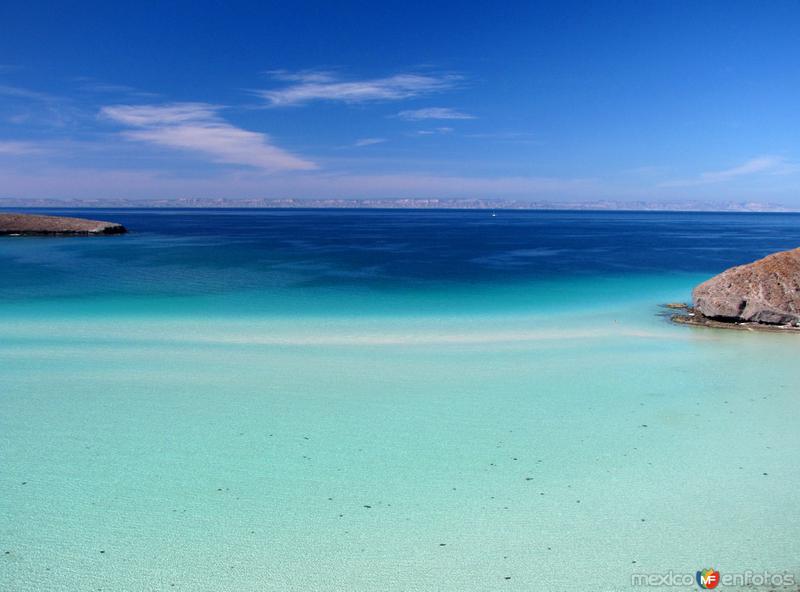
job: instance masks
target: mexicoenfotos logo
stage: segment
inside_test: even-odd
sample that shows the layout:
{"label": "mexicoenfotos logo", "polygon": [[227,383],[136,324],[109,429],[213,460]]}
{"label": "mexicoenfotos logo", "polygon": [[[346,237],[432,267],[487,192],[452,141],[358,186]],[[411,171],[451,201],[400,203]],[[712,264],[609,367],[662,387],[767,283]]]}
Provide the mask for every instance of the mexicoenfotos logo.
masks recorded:
{"label": "mexicoenfotos logo", "polygon": [[698,585],[703,589],[713,589],[717,587],[720,581],[720,574],[712,568],[709,568],[705,570],[696,572],[696,580]]}
{"label": "mexicoenfotos logo", "polygon": [[735,586],[739,588],[767,588],[771,589],[788,588],[798,591],[797,584],[798,579],[795,573],[786,570],[778,572],[745,570],[741,572],[727,572],[723,574],[712,568],[708,568],[692,573],[674,571],[643,573],[635,573],[631,575],[631,583],[633,587],[681,587],[685,589],[697,585],[703,590],[711,590],[720,586],[724,589],[730,586]]}

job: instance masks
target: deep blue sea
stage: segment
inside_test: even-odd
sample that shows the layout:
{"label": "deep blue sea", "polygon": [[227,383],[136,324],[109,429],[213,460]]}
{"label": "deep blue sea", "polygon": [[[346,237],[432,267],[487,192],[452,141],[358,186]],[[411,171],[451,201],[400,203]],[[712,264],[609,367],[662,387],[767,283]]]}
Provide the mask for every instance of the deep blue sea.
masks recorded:
{"label": "deep blue sea", "polygon": [[130,227],[131,234],[101,241],[6,240],[1,252],[4,276],[2,298],[116,294],[129,295],[230,293],[250,289],[354,288],[361,290],[433,289],[467,285],[493,285],[568,278],[654,274],[707,274],[800,244],[800,214],[508,211],[492,214],[488,211],[394,210],[263,210],[238,209],[184,210],[40,210],[44,213],[112,219]]}
{"label": "deep blue sea", "polygon": [[0,590],[212,590],[216,591],[629,590],[636,574],[690,573],[712,567],[729,574],[768,570],[800,578],[800,431],[800,375],[793,371],[800,349],[798,337],[670,325],[660,304],[688,300],[693,286],[725,268],[800,245],[800,214],[523,211],[140,209],[38,211],[122,222],[131,232],[122,236],[59,238],[0,237]]}

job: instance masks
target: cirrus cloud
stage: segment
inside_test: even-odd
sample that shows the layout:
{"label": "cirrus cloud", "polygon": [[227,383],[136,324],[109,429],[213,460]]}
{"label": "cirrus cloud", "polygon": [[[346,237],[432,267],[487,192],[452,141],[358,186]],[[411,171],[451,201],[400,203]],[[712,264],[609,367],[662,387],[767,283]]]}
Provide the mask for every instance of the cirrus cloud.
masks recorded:
{"label": "cirrus cloud", "polygon": [[31,142],[17,141],[0,141],[0,155],[20,156],[45,153],[47,151],[39,145]]}
{"label": "cirrus cloud", "polygon": [[431,119],[440,120],[465,120],[476,119],[475,116],[450,108],[440,107],[431,107],[412,110],[402,110],[395,116],[402,119],[413,121]]}
{"label": "cirrus cloud", "polygon": [[672,181],[662,183],[659,187],[683,187],[719,183],[744,176],[759,174],[781,175],[790,174],[800,171],[800,166],[790,162],[784,157],[771,155],[764,155],[750,159],[739,165],[723,170],[703,172],[697,178]]}
{"label": "cirrus cloud", "polygon": [[453,88],[462,80],[461,76],[454,74],[433,74],[403,73],[381,78],[354,80],[341,80],[331,73],[325,72],[304,72],[293,74],[284,72],[272,73],[275,78],[294,83],[282,88],[255,91],[256,94],[265,100],[272,106],[295,106],[317,101],[329,101],[353,104],[369,102],[399,100],[440,92]]}
{"label": "cirrus cloud", "polygon": [[357,140],[354,144],[355,147],[363,147],[383,143],[387,141],[385,138],[362,138]]}
{"label": "cirrus cloud", "polygon": [[159,105],[118,105],[101,108],[101,116],[120,124],[137,129],[122,132],[125,138],[171,148],[201,153],[218,163],[248,166],[267,171],[307,170],[317,168],[314,163],[294,155],[272,144],[268,135],[239,128],[223,120],[218,114],[221,107],[206,103],[174,103]]}

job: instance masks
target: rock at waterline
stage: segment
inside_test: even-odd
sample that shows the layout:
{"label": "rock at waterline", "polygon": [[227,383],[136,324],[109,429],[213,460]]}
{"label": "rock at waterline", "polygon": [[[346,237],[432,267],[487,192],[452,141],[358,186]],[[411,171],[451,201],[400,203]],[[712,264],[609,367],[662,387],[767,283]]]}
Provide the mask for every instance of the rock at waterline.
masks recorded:
{"label": "rock at waterline", "polygon": [[110,222],[67,217],[10,213],[0,213],[0,235],[30,235],[37,236],[60,235],[100,235],[121,234],[127,232],[126,228],[121,224]]}
{"label": "rock at waterline", "polygon": [[777,326],[800,326],[800,247],[793,250],[775,253],[755,262],[731,268],[699,285],[693,291],[694,313],[717,322],[738,323]]}

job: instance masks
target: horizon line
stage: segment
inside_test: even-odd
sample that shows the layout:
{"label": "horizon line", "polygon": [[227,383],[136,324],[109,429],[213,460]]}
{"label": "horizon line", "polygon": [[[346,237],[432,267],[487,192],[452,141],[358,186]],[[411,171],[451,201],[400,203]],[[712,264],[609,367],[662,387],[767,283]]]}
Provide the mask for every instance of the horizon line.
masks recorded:
{"label": "horizon line", "polygon": [[244,198],[203,198],[137,199],[123,198],[95,199],[73,198],[0,198],[0,208],[20,208],[43,209],[53,208],[80,209],[126,209],[130,208],[153,209],[304,209],[328,210],[361,209],[473,210],[538,211],[614,211],[669,212],[769,213],[798,213],[799,209],[776,203],[690,200],[670,201],[622,200],[534,201],[498,198]]}

